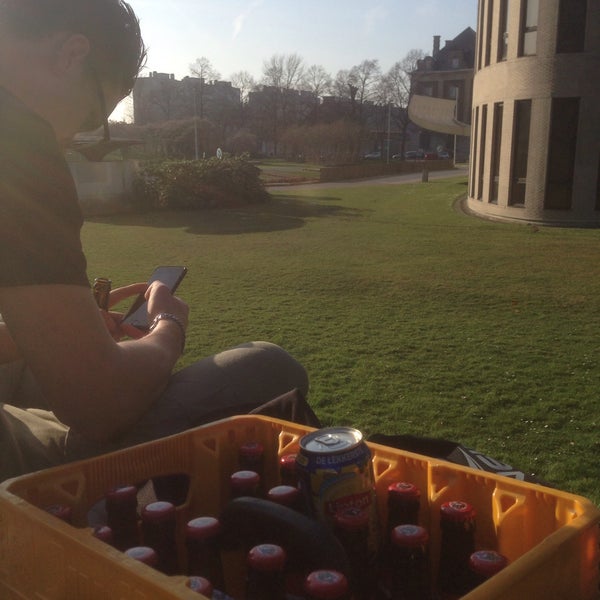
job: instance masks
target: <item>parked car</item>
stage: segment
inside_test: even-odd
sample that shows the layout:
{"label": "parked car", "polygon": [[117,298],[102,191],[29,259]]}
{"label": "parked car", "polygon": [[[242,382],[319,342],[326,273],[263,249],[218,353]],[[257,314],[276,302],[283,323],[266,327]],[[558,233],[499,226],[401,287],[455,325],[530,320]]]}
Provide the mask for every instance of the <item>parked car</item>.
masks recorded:
{"label": "parked car", "polygon": [[405,152],[405,159],[410,160],[419,160],[424,158],[424,154],[423,150],[410,150]]}
{"label": "parked car", "polygon": [[427,160],[436,160],[438,159],[438,155],[437,152],[433,151],[427,151],[426,153],[425,151],[424,159]]}
{"label": "parked car", "polygon": [[438,151],[438,158],[441,159],[451,159],[452,157],[449,151],[445,150],[441,150],[443,151]]}
{"label": "parked car", "polygon": [[382,155],[381,156],[381,152],[370,152],[372,153],[368,153],[363,156],[364,159],[381,159]]}

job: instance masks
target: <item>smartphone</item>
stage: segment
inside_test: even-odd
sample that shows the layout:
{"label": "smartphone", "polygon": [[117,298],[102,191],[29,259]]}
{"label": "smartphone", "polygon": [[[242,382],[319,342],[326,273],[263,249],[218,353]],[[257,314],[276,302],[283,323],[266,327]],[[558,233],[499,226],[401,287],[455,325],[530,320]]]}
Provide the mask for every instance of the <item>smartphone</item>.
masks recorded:
{"label": "smartphone", "polygon": [[[155,281],[159,281],[168,286],[172,293],[176,290],[182,280],[187,272],[187,268],[182,266],[159,266],[154,271],[148,281],[148,285]],[[123,323],[130,324],[142,330],[147,330],[150,326],[147,309],[147,302],[144,294],[140,294],[136,299],[123,319]]]}

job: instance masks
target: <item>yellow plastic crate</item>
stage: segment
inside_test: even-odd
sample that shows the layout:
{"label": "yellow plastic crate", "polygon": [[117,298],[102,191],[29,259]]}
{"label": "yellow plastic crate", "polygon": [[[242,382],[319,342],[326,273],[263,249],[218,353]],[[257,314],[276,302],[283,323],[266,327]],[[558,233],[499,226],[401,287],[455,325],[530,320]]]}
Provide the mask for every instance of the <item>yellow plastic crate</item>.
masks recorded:
{"label": "yellow plastic crate", "polygon": [[[93,537],[86,515],[111,486],[126,482],[138,482],[161,474],[186,473],[190,476],[190,489],[186,502],[177,508],[179,527],[196,515],[217,515],[229,498],[228,475],[237,468],[237,447],[245,441],[258,440],[265,446],[267,486],[278,484],[278,456],[297,451],[300,438],[311,429],[288,422],[256,416],[244,416],[223,420],[171,437],[110,454],[12,479],[0,485],[0,599],[78,600],[143,600],[182,599],[197,600],[200,596],[186,588],[184,576],[169,577],[135,561]],[[421,523],[430,530],[432,564],[437,562],[440,534],[437,516],[442,502],[459,498],[469,501],[477,511],[476,547],[494,547],[509,558],[510,566],[466,596],[464,600],[525,600],[541,599],[590,600],[598,598],[598,552],[600,512],[591,502],[581,497],[371,443],[381,519],[386,519],[385,492],[389,483],[399,479],[412,481],[422,489]],[[43,511],[43,507],[56,503],[68,504],[73,508],[74,526],[69,525]]]}

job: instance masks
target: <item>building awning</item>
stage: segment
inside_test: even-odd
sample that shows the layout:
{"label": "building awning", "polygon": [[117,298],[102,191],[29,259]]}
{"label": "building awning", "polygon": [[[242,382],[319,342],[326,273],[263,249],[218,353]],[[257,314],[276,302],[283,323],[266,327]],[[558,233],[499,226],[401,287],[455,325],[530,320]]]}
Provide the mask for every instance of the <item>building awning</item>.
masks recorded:
{"label": "building awning", "polygon": [[408,114],[411,121],[421,128],[431,131],[454,135],[470,137],[470,125],[459,121],[455,118],[456,110],[456,101],[447,99],[436,98],[428,96],[413,95],[410,100],[408,108]]}

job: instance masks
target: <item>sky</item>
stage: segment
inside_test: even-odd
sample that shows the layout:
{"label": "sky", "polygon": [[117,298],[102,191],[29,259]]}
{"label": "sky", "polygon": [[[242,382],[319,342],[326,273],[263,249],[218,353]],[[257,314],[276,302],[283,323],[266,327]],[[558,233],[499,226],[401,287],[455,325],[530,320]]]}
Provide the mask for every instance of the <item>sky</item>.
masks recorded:
{"label": "sky", "polygon": [[[258,82],[262,75],[263,63],[276,54],[299,54],[306,66],[321,65],[333,78],[339,70],[349,69],[367,59],[378,59],[383,73],[412,49],[420,49],[431,55],[434,35],[440,35],[442,47],[446,39],[453,39],[467,27],[476,28],[477,0],[128,0],[140,20],[143,38],[148,48],[147,62],[141,76],[153,71],[174,74],[177,79],[190,75],[190,66],[197,58],[206,57],[223,80],[229,80],[234,72],[248,71]],[[111,117],[116,120],[123,118],[128,110],[124,102]]]}

